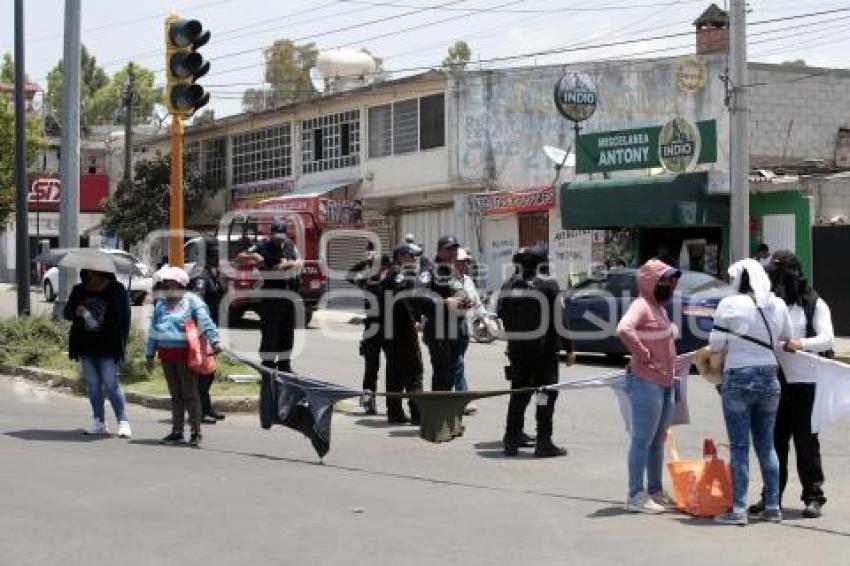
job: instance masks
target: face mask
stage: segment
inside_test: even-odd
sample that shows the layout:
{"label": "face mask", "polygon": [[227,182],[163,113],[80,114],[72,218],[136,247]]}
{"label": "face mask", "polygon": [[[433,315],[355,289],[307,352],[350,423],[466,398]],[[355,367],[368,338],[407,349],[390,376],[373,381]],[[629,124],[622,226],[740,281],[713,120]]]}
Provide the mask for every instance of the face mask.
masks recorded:
{"label": "face mask", "polygon": [[673,287],[669,285],[656,285],[654,292],[654,296],[656,300],[659,304],[663,304],[669,301],[673,294]]}

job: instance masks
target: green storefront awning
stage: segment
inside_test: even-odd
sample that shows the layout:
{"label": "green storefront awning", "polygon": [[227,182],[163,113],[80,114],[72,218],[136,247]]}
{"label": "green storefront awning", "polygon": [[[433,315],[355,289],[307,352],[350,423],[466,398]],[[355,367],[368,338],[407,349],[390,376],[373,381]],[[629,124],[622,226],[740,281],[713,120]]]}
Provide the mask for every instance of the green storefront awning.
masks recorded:
{"label": "green storefront awning", "polygon": [[666,175],[563,183],[560,188],[560,207],[563,229],[582,229],[612,227],[658,227],[722,225],[728,223],[729,213],[728,197],[724,195],[711,195],[707,194],[708,177],[706,172],[675,175]]}

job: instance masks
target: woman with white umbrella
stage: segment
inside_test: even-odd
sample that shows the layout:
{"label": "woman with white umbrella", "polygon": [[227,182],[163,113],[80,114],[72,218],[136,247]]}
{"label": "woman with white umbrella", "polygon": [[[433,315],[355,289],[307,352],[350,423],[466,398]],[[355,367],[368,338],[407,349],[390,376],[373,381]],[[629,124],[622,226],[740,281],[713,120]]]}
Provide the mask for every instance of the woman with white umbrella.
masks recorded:
{"label": "woman with white umbrella", "polygon": [[87,386],[88,395],[93,413],[92,422],[85,429],[85,434],[109,434],[105,418],[104,388],[108,396],[118,423],[118,437],[131,438],[131,431],[126,412],[126,403],[120,383],[121,374],[130,327],[130,304],[126,288],[116,279],[114,261],[106,254],[93,250],[79,250],[65,256],[60,263],[61,267],[79,268],[81,283],[74,286],[64,309],[64,317],[72,323],[69,338],[69,355],[71,359],[79,360]]}

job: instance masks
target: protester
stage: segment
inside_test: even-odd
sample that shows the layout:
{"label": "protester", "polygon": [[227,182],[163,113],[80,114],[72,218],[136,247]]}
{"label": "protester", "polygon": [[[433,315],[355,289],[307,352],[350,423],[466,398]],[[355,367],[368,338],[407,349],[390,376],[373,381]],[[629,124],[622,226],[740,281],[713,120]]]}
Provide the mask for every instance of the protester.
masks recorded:
{"label": "protester", "polygon": [[155,356],[159,357],[166,379],[171,399],[172,421],[172,431],[159,442],[166,444],[174,444],[184,441],[184,416],[188,411],[191,434],[189,444],[196,447],[201,443],[201,408],[196,375],[188,368],[188,342],[185,324],[193,318],[200,334],[205,336],[215,354],[220,352],[218,331],[209,314],[208,308],[196,294],[185,292],[190,279],[183,269],[174,267],[164,267],[155,273],[154,277],[163,283],[165,296],[156,301],[150,325],[146,350],[147,369],[151,372],[155,365]]}
{"label": "protester", "polygon": [[366,415],[377,415],[377,408],[375,398],[372,394],[377,390],[378,375],[380,368],[380,357],[383,346],[383,334],[380,316],[378,312],[377,296],[380,291],[381,283],[392,262],[388,255],[381,255],[378,269],[374,269],[374,245],[368,242],[365,259],[354,265],[348,273],[347,280],[364,292],[364,305],[367,313],[364,322],[364,330],[359,349],[361,355],[364,359],[364,366],[363,389],[366,393],[363,400],[363,404]]}
{"label": "protester", "polygon": [[709,339],[710,350],[725,353],[723,381],[721,387],[723,411],[730,443],[733,487],[733,505],[730,511],[715,518],[719,524],[747,525],[747,494],[749,479],[749,450],[751,433],[765,485],[763,519],[773,522],[781,522],[779,474],[779,464],[773,442],[780,391],[776,350],[791,337],[789,315],[785,303],[771,292],[770,280],[759,262],[753,259],[746,259],[733,264],[728,271],[733,289],[738,293],[724,298],[716,309],[714,323]]}
{"label": "protester", "polygon": [[[382,342],[387,362],[386,373],[386,388],[388,393],[414,392],[422,390],[422,376],[423,372],[418,334],[416,328],[415,267],[417,254],[421,253],[418,247],[407,244],[402,244],[393,250],[393,263],[380,282],[378,291],[379,317],[381,322]],[[409,418],[404,412],[401,399],[397,397],[387,397],[387,419],[389,423],[397,424],[410,423],[416,425],[420,422],[419,410],[414,401],[408,403],[410,414]]]}
{"label": "protester", "polygon": [[444,236],[439,239],[437,246],[438,250],[434,265],[421,273],[419,280],[420,288],[427,293],[429,300],[423,301],[425,321],[423,332],[423,338],[429,349],[433,372],[432,387],[433,391],[450,391],[463,375],[463,342],[468,332],[466,325],[465,313],[472,303],[463,293],[463,283],[455,267],[460,244],[454,236]]}
{"label": "protester", "polygon": [[[261,324],[261,337],[259,354],[263,365],[277,371],[292,373],[291,357],[294,342],[296,303],[301,304],[301,298],[297,294],[299,287],[299,274],[302,264],[297,248],[288,236],[286,223],[280,219],[271,224],[270,232],[271,236],[270,240],[237,255],[236,262],[240,265],[255,265],[264,275],[263,289],[264,295],[261,300],[260,312]],[[275,413],[271,408],[275,403],[271,375],[264,373],[261,378],[260,403],[261,427],[267,429],[272,426],[267,417]]]}
{"label": "protester", "polygon": [[627,464],[629,479],[628,494],[624,509],[630,512],[659,513],[674,506],[674,502],[663,490],[664,445],[671,420],[674,401],[674,382],[676,351],[674,342],[679,331],[670,320],[665,308],[671,299],[681,276],[681,271],[661,261],[653,259],[641,266],[637,273],[639,296],[630,306],[617,327],[618,336],[632,356],[628,369],[625,392],[629,402],[630,444]]}
{"label": "protester", "polygon": [[[812,415],[817,384],[797,382],[812,377],[807,375],[786,375],[782,370],[779,377],[781,392],[775,427],[774,442],[780,467],[779,481],[780,507],[788,476],[788,454],[792,437],[794,441],[797,470],[803,490],[801,498],[805,506],[803,518],[820,518],[826,499],[822,487],[825,479],[822,466],[818,434],[812,433]],[[774,293],[785,302],[788,308],[791,325],[791,339],[785,345],[786,352],[805,351],[832,357],[834,334],[830,310],[805,279],[800,259],[790,251],[776,251],[771,258],[771,264],[768,270]],[[759,503],[750,507],[749,512],[750,517],[758,517],[764,513],[764,498]]]}
{"label": "protester", "polygon": [[[466,324],[467,332],[460,337],[461,343],[461,363],[460,370],[453,388],[458,391],[469,391],[465,368],[465,356],[470,343],[469,331],[471,327],[471,319],[474,309],[482,307],[482,301],[472,276],[473,257],[466,249],[461,247],[458,251],[455,267],[461,279],[464,297],[469,300],[470,306],[466,313]],[[469,403],[463,414],[470,415],[478,411],[476,405]]]}
{"label": "protester", "polygon": [[771,253],[769,247],[766,243],[760,243],[757,248],[756,253],[755,259],[766,269],[771,263]]}
{"label": "protester", "polygon": [[[220,305],[225,293],[225,288],[220,278],[218,244],[216,238],[204,238],[204,261],[196,264],[190,279],[189,288],[199,296],[206,303],[212,322],[219,327]],[[210,390],[215,378],[215,373],[204,375],[198,375],[198,382],[202,416],[202,423],[207,424],[214,424],[219,420],[223,420],[226,416],[214,410],[210,394]]]}
{"label": "protester", "polygon": [[81,283],[74,286],[64,308],[63,317],[71,322],[69,341],[69,358],[80,361],[93,414],[92,422],[85,428],[86,435],[109,434],[105,420],[104,393],[105,388],[118,424],[118,437],[131,438],[131,431],[126,412],[126,403],[120,380],[130,328],[131,314],[129,298],[126,288],[116,278],[114,273],[91,270],[80,270]]}
{"label": "protester", "polygon": [[[559,286],[554,278],[541,274],[541,269],[548,261],[548,252],[543,246],[520,249],[513,258],[518,271],[503,286],[497,302],[497,311],[503,322],[508,343],[507,354],[510,364],[506,369],[506,378],[510,380],[512,389],[537,388],[558,383],[559,350],[568,349],[557,331],[557,322],[561,316],[562,305]],[[532,397],[532,391],[511,394],[509,402],[503,443],[505,456],[516,456],[520,447],[535,446],[534,456],[541,458],[567,455],[566,450],[555,445],[552,440],[554,407],[558,395],[556,391],[539,392],[536,408],[537,438],[532,438],[523,432],[525,411]]]}

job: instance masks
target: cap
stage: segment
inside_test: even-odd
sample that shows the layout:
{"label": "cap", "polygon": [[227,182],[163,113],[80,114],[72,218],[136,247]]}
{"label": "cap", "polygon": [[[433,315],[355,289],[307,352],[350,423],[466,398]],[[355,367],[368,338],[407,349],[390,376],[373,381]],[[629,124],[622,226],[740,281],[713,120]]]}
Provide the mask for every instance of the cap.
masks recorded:
{"label": "cap", "polygon": [[459,248],[460,245],[456,237],[451,235],[443,235],[438,241],[437,246],[439,250],[453,248]]}
{"label": "cap", "polygon": [[665,271],[664,273],[664,277],[669,277],[677,279],[681,278],[682,274],[682,271],[676,268],[671,268]]}
{"label": "cap", "polygon": [[458,249],[457,260],[460,261],[472,261],[472,258],[473,259],[471,255],[466,249],[462,247]]}
{"label": "cap", "polygon": [[286,223],[281,220],[276,220],[271,224],[270,232],[272,235],[277,234],[287,234],[288,229]]}
{"label": "cap", "polygon": [[403,243],[396,247],[393,251],[393,258],[403,255],[416,257],[422,254],[422,249],[415,245],[407,243]]}
{"label": "cap", "polygon": [[182,287],[186,287],[189,282],[189,276],[182,268],[169,266],[164,266],[155,273],[153,277],[155,281],[173,281],[177,283]]}
{"label": "cap", "polygon": [[539,265],[548,262],[548,248],[544,245],[535,245],[521,248],[520,248],[513,257],[513,262],[520,265],[523,269],[530,270],[535,270]]}
{"label": "cap", "polygon": [[415,237],[412,233],[408,233],[403,237],[404,242],[408,243],[415,244]]}

